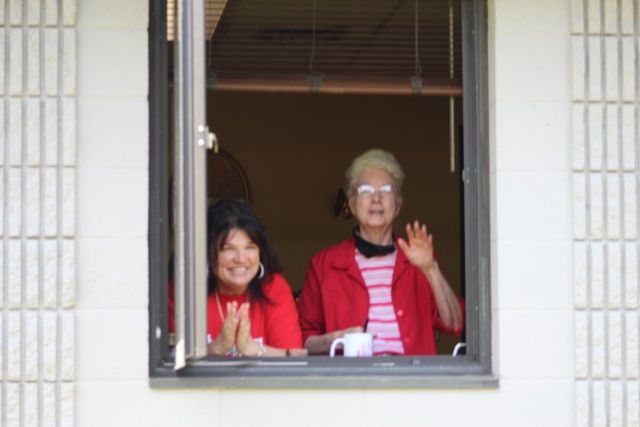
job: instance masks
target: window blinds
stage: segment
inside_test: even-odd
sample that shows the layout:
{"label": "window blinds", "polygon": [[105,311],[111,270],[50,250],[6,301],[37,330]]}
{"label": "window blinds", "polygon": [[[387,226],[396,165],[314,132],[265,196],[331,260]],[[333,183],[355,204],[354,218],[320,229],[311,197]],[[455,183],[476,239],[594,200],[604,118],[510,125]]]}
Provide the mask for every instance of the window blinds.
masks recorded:
{"label": "window blinds", "polygon": [[461,59],[460,0],[256,0],[207,0],[206,24],[207,34],[207,66],[208,86],[216,90],[285,91],[359,93],[419,94],[461,96]]}

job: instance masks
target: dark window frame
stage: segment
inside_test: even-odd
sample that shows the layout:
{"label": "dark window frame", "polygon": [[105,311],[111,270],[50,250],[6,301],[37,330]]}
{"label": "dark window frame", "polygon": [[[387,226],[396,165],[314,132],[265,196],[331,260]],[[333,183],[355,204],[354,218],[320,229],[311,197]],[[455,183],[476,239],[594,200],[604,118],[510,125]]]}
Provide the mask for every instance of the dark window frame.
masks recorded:
{"label": "dark window frame", "polygon": [[166,125],[170,109],[167,93],[168,83],[166,28],[166,0],[150,0],[149,49],[149,338],[149,370],[150,384],[155,387],[277,387],[300,388],[331,387],[343,388],[358,387],[387,388],[452,388],[497,387],[498,381],[492,365],[491,344],[489,175],[488,95],[487,56],[487,0],[462,0],[463,94],[464,133],[463,138],[464,258],[467,356],[384,357],[350,360],[315,356],[282,360],[268,359],[239,359],[225,360],[214,358],[197,361],[178,371],[173,370],[173,359],[168,353],[167,310],[169,203],[166,185],[168,181],[168,155],[170,137]]}

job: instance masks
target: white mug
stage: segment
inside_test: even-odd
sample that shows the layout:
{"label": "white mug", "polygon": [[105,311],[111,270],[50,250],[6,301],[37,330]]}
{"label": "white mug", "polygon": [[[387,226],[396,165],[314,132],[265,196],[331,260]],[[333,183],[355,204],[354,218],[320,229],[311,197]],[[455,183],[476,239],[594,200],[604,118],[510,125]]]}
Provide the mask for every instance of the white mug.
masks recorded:
{"label": "white mug", "polygon": [[347,333],[341,338],[335,339],[332,343],[330,349],[330,356],[334,358],[336,346],[342,345],[344,349],[342,354],[346,357],[369,357],[373,355],[373,334],[369,333]]}

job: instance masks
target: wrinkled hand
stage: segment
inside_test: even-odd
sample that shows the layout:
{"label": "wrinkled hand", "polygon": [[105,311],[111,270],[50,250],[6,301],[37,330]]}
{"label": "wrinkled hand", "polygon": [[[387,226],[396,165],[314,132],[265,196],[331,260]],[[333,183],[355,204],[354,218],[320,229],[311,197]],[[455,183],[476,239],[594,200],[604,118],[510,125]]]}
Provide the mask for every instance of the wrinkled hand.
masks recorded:
{"label": "wrinkled hand", "polygon": [[398,244],[412,265],[425,270],[431,269],[435,264],[433,250],[432,235],[428,235],[426,225],[421,225],[417,220],[412,224],[406,224],[407,241],[402,238],[398,239]]}
{"label": "wrinkled hand", "polygon": [[254,341],[251,336],[251,323],[249,317],[249,303],[242,303],[239,309],[239,321],[236,339],[236,345],[239,352],[244,355],[249,356],[257,355],[260,347],[259,344]]}
{"label": "wrinkled hand", "polygon": [[359,333],[364,332],[363,327],[359,326],[354,326],[356,327],[350,327],[345,329],[337,330],[327,334],[329,339],[328,341],[329,345],[336,339],[344,337],[345,334],[350,333]]}
{"label": "wrinkled hand", "polygon": [[236,336],[238,328],[237,303],[235,302],[228,302],[226,306],[227,310],[227,314],[223,322],[221,330],[219,334],[211,345],[214,354],[223,355],[230,351],[236,342]]}

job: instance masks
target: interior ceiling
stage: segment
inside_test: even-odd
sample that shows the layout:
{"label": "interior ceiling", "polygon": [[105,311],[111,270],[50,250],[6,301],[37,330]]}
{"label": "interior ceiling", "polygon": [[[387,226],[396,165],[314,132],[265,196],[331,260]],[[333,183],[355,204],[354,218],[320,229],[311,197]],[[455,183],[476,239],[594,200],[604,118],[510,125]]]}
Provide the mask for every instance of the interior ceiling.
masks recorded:
{"label": "interior ceiling", "polygon": [[[254,90],[321,90],[376,92],[397,92],[459,95],[461,91],[461,55],[460,0],[207,0],[207,71],[210,85],[217,89]],[[415,79],[412,87],[411,78],[417,76],[422,80]],[[414,85],[421,80],[422,85]]]}

